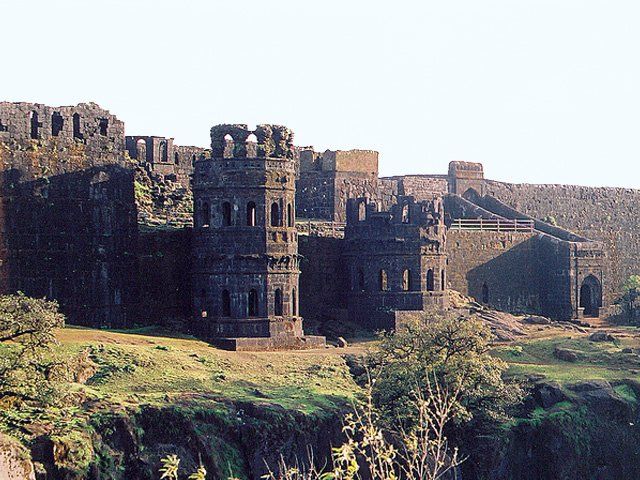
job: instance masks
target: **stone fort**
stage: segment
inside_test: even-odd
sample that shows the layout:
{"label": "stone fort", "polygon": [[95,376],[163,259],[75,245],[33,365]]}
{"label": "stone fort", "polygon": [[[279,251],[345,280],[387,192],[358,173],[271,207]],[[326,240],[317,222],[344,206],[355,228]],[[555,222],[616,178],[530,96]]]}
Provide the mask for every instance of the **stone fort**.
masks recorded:
{"label": "stone fort", "polygon": [[94,103],[57,108],[33,103],[0,102],[0,292],[16,292],[57,300],[72,324],[124,328],[153,323],[187,329],[229,348],[241,350],[314,347],[323,344],[323,337],[304,334],[303,319],[349,321],[373,328],[393,328],[398,322],[431,309],[447,309],[449,289],[474,297],[478,302],[506,311],[539,314],[561,320],[612,316],[626,278],[639,272],[640,232],[634,216],[640,203],[640,190],[556,185],[513,184],[486,179],[482,164],[453,161],[446,173],[379,177],[377,151],[361,150],[316,152],[312,147],[297,147],[288,127],[261,124],[252,131],[245,125],[218,125],[211,128],[211,148],[176,145],[171,137],[126,134],[123,122]]}

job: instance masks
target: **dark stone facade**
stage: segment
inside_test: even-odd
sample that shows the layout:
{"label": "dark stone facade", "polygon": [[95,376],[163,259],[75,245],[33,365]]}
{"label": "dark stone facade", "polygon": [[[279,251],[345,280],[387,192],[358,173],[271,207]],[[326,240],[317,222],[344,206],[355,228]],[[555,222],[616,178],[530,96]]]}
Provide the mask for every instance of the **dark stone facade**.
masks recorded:
{"label": "dark stone facade", "polygon": [[[317,152],[293,146],[291,132],[282,126],[262,125],[252,132],[243,125],[221,125],[211,129],[211,149],[175,145],[171,137],[125,136],[124,123],[94,103],[55,108],[37,104],[4,102],[0,104],[0,162],[3,178],[0,193],[0,286],[3,292],[22,290],[31,295],[57,299],[72,322],[96,326],[125,326],[181,320],[204,335],[227,339],[225,346],[242,349],[313,345],[316,339],[302,335],[302,316],[346,318],[376,327],[394,326],[398,319],[432,307],[446,308],[446,289],[453,288],[501,309],[536,312],[563,319],[607,314],[608,306],[620,296],[622,283],[636,271],[636,260],[640,254],[640,232],[636,227],[640,190],[547,185],[514,185],[485,179],[482,164],[452,161],[447,174],[413,175],[378,178],[378,152],[363,150]],[[381,270],[385,270],[387,289],[381,290]],[[279,219],[272,225],[272,207]]]}
{"label": "dark stone facade", "polygon": [[132,170],[124,156],[124,124],[108,112],[93,104],[53,108],[38,104],[1,102],[0,107],[0,163],[2,170],[0,228],[2,235],[0,278],[3,292],[21,290],[29,295],[57,299],[72,322],[97,326],[127,326],[137,299],[135,247],[137,232]]}
{"label": "dark stone facade", "polygon": [[295,163],[293,159],[293,135],[285,126],[261,125],[253,132],[244,125],[219,125],[211,129],[212,159],[197,161],[194,176],[194,199],[195,223],[193,250],[194,315],[198,330],[205,336],[216,339],[222,346],[236,349],[305,347],[319,345],[322,341],[319,337],[304,337],[299,309],[299,262],[297,232],[295,222]]}
{"label": "dark stone facade", "polygon": [[414,198],[401,196],[390,211],[378,212],[376,203],[363,198],[349,200],[347,208],[347,223],[343,256],[349,277],[349,293],[347,299],[349,318],[356,322],[366,322],[370,327],[388,329],[395,327],[395,311],[422,311],[434,308],[441,310],[446,307],[446,228],[444,222],[444,209],[442,200],[416,202]]}

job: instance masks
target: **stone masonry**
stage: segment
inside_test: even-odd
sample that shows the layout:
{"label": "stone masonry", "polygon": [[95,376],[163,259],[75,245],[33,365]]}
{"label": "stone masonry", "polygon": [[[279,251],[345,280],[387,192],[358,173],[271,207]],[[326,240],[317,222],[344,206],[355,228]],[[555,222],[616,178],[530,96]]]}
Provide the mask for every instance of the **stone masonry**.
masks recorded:
{"label": "stone masonry", "polygon": [[452,288],[500,309],[544,314],[559,319],[607,316],[628,275],[639,273],[636,260],[640,254],[640,232],[636,227],[640,190],[550,185],[518,185],[486,180],[482,164],[452,161],[447,173],[378,177],[378,153],[370,150],[328,150],[320,154],[309,147],[294,147],[292,133],[285,127],[265,124],[250,132],[245,125],[219,125],[211,129],[211,149],[175,145],[172,137],[125,136],[124,123],[95,103],[55,108],[38,104],[0,102],[0,162],[3,178],[0,190],[0,292],[21,291],[58,300],[72,323],[109,327],[180,321],[184,327],[231,349],[296,348],[319,345],[323,340],[303,335],[301,312],[308,318],[331,317],[391,329],[404,314],[446,308],[446,290]]}

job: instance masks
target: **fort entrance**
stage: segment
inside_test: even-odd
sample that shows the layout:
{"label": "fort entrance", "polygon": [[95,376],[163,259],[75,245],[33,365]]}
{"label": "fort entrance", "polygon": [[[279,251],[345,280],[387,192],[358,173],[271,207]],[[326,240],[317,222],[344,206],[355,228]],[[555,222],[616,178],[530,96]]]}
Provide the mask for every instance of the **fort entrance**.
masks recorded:
{"label": "fort entrance", "polygon": [[600,308],[602,305],[602,292],[600,283],[596,277],[592,275],[590,275],[584,279],[580,288],[580,299],[579,306],[583,311],[583,315],[586,317],[598,317]]}

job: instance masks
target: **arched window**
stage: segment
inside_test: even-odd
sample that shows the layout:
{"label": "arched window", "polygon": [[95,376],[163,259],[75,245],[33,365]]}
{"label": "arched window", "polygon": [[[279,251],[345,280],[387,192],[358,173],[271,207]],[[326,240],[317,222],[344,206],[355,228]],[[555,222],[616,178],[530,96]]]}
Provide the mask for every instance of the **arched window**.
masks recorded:
{"label": "arched window", "polygon": [[174,152],[174,162],[175,164],[179,164],[179,156],[178,152]]}
{"label": "arched window", "polygon": [[276,227],[281,226],[280,211],[280,210],[279,206],[277,202],[273,202],[271,206],[271,218],[270,225]]}
{"label": "arched window", "polygon": [[232,213],[231,204],[228,202],[224,202],[222,206],[223,220],[223,226],[231,226],[232,224]]}
{"label": "arched window", "polygon": [[435,285],[434,270],[432,269],[427,270],[426,283],[427,291],[434,291],[435,289]]}
{"label": "arched window", "polygon": [[64,124],[64,120],[62,116],[59,112],[54,112],[52,115],[51,122],[52,136],[57,137],[62,130]]}
{"label": "arched window", "polygon": [[292,313],[293,317],[298,315],[297,308],[297,293],[295,288],[293,288],[292,290],[291,297],[292,309]]}
{"label": "arched window", "polygon": [[224,145],[223,158],[233,158],[235,149],[235,143],[233,138],[230,134],[226,134],[224,137]]}
{"label": "arched window", "polygon": [[363,222],[366,218],[366,205],[364,201],[361,201],[358,205],[358,220]]}
{"label": "arched window", "polygon": [[222,313],[221,316],[226,317],[230,317],[231,315],[231,301],[230,294],[228,290],[223,290],[221,296]]}
{"label": "arched window", "polygon": [[381,291],[386,291],[388,288],[387,274],[385,270],[383,268],[379,273],[379,287]]}
{"label": "arched window", "polygon": [[210,209],[209,204],[205,202],[205,203],[202,204],[201,213],[201,226],[204,227],[209,227],[210,223],[210,219],[211,213]]}
{"label": "arched window", "polygon": [[444,269],[442,269],[441,272],[441,290],[444,291],[446,290],[446,273]]}
{"label": "arched window", "polygon": [[402,223],[410,223],[410,211],[409,206],[408,204],[404,204],[402,208],[402,212],[401,219]]}
{"label": "arched window", "polygon": [[79,114],[78,113],[74,113],[72,118],[73,130],[73,137],[76,139],[83,139],[83,135],[81,131],[81,118]]}
{"label": "arched window", "polygon": [[31,138],[32,139],[39,139],[39,130],[40,124],[38,118],[38,114],[36,111],[32,111],[30,115]]}
{"label": "arched window", "polygon": [[409,269],[404,269],[402,273],[402,290],[405,291],[410,291],[411,289],[411,273]]}
{"label": "arched window", "polygon": [[482,287],[482,303],[487,304],[489,303],[489,289],[486,283],[484,283]]}
{"label": "arched window", "polygon": [[167,147],[166,142],[161,142],[159,146],[159,152],[160,162],[165,163],[168,161],[167,152]]}
{"label": "arched window", "polygon": [[287,223],[288,227],[293,227],[294,225],[294,217],[293,208],[291,203],[290,202],[287,206]]}
{"label": "arched window", "polygon": [[138,160],[142,160],[146,161],[147,159],[146,146],[146,141],[142,139],[139,139],[136,143],[136,157]]}
{"label": "arched window", "polygon": [[275,290],[274,299],[274,315],[277,316],[282,316],[283,314],[283,302],[282,293],[281,289],[277,289]]}
{"label": "arched window", "polygon": [[249,293],[248,300],[248,315],[249,317],[253,317],[258,316],[258,295],[256,290],[255,289],[251,289]]}
{"label": "arched window", "polygon": [[247,222],[247,226],[255,226],[256,224],[256,206],[255,202],[251,201],[252,202],[248,202],[247,207],[246,213],[247,217],[246,222]]}

